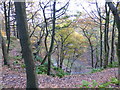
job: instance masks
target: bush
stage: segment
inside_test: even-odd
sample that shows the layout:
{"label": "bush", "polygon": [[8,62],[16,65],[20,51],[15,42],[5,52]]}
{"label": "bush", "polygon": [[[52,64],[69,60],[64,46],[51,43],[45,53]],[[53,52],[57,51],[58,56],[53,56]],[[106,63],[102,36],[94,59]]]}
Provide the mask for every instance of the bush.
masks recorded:
{"label": "bush", "polygon": [[111,83],[112,82],[108,82],[104,83],[98,86],[100,88],[104,88],[108,87]]}
{"label": "bush", "polygon": [[19,61],[15,60],[13,63],[14,65],[19,64]]}
{"label": "bush", "polygon": [[94,80],[91,81],[93,82],[87,82],[89,81],[82,80],[82,85],[79,85],[80,88],[97,88],[95,87],[102,88],[109,88],[107,87],[111,88],[111,84],[119,85],[120,83],[120,81],[116,78],[111,78],[111,81],[104,83],[100,85],[98,85],[98,83]]}
{"label": "bush", "polygon": [[36,56],[35,60],[38,61],[42,62],[43,59],[39,56]]}
{"label": "bush", "polygon": [[109,85],[112,84],[119,85],[120,81],[116,78],[111,78],[111,81],[109,82],[104,83],[98,86],[99,88],[103,88],[110,87],[108,88],[112,87]]}
{"label": "bush", "polygon": [[[57,73],[51,73],[51,76],[55,77],[56,76],[60,77],[61,78],[66,75],[68,75],[68,73],[64,72],[65,71],[55,66],[51,66],[51,68]],[[48,62],[46,62],[42,65],[40,65],[36,67],[36,73],[39,74],[47,74],[48,64]],[[37,56],[35,60],[42,62],[43,60],[41,57]]]}
{"label": "bush", "polygon": [[119,85],[120,81],[116,78],[111,78],[111,83],[118,85]]}
{"label": "bush", "polygon": [[97,86],[99,84],[95,81],[97,80],[92,80],[92,86],[93,88]]}
{"label": "bush", "polygon": [[109,62],[108,67],[113,68],[114,67],[118,67],[119,63],[118,65],[118,62],[112,62],[112,64],[110,63]]}
{"label": "bush", "polygon": [[57,76],[61,78],[66,75],[68,75],[68,73],[64,72],[65,71],[60,68],[54,66],[53,69],[57,72],[56,75]]}
{"label": "bush", "polygon": [[92,88],[90,87],[94,88],[99,84],[94,80],[91,81],[93,82],[89,82],[85,80],[82,80],[82,85],[79,86],[82,88]]}
{"label": "bush", "polygon": [[91,73],[94,73],[99,72],[103,70],[102,68],[95,68],[93,69],[92,69]]}
{"label": "bush", "polygon": [[83,80],[82,83],[82,87],[90,88],[89,87],[89,86],[91,83],[87,81]]}
{"label": "bush", "polygon": [[21,60],[22,58],[22,56],[13,56],[15,57],[11,57],[16,60]]}
{"label": "bush", "polygon": [[[35,60],[41,62],[43,61],[43,58],[39,56],[36,56]],[[48,62],[45,62],[43,65],[47,67],[48,66]]]}
{"label": "bush", "polygon": [[45,65],[39,65],[41,66],[37,66],[36,69],[36,73],[39,74],[47,74],[47,67],[43,66]]}
{"label": "bush", "polygon": [[25,64],[21,64],[21,67],[24,68],[26,67]]}

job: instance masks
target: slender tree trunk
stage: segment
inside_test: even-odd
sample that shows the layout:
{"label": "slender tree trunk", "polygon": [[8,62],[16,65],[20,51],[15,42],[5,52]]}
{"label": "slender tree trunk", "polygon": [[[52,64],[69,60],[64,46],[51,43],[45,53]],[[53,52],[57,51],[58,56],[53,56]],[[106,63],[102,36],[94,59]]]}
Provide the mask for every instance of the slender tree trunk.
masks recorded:
{"label": "slender tree trunk", "polygon": [[88,40],[90,45],[91,57],[91,62],[93,69],[94,67],[94,53],[93,46],[89,37]]}
{"label": "slender tree trunk", "polygon": [[99,55],[100,59],[100,67],[104,66],[102,65],[103,63],[103,40],[102,42],[103,38],[102,25],[102,19],[101,10],[98,5],[98,2],[96,0],[96,4],[98,15],[99,15],[100,27],[99,26],[100,30],[100,57]]}
{"label": "slender tree trunk", "polygon": [[114,43],[115,31],[115,21],[114,19],[112,31],[112,35],[111,48],[111,52],[110,63],[111,63],[111,65],[114,60],[115,51],[114,48]]}
{"label": "slender tree trunk", "polygon": [[108,64],[109,54],[109,40],[108,42],[109,38],[108,40],[109,27],[109,21],[110,9],[108,11],[107,3],[105,4],[106,14],[105,26],[104,37],[104,48],[105,52],[104,61],[104,68],[106,68]]}
{"label": "slender tree trunk", "polygon": [[94,53],[93,48],[93,46],[89,46],[91,47],[91,59],[93,69],[94,67],[94,56],[93,51]]}
{"label": "slender tree trunk", "polygon": [[94,53],[93,46],[91,41],[91,37],[87,36],[87,35],[84,29],[82,29],[83,32],[89,43],[90,47],[91,59],[91,63],[93,68],[94,66]]}
{"label": "slender tree trunk", "polygon": [[16,36],[16,33],[15,22],[13,22],[13,33],[14,31],[13,36],[17,37]]}
{"label": "slender tree trunk", "polygon": [[60,63],[60,46],[58,41],[57,48],[57,66],[59,69]]}
{"label": "slender tree trunk", "polygon": [[[70,62],[70,58],[68,58],[67,67],[66,68],[66,72],[69,72],[70,71],[69,67],[70,68],[69,66]],[[69,69],[69,70],[68,71],[68,69]]]}
{"label": "slender tree trunk", "polygon": [[62,37],[61,39],[61,43],[60,46],[61,44],[60,51],[60,68],[62,69],[64,57],[64,48],[63,50],[64,47]]}
{"label": "slender tree trunk", "polygon": [[8,42],[7,51],[9,53],[10,40],[10,8],[11,2],[9,1],[8,14],[7,13],[7,9],[5,1],[4,4],[4,9],[5,21],[5,26],[6,34]]}
{"label": "slender tree trunk", "polygon": [[10,41],[10,13],[11,9],[10,11],[11,3],[9,0],[9,4],[8,13],[8,22],[7,20],[8,26],[8,43],[7,52],[9,53]]}
{"label": "slender tree trunk", "polygon": [[52,30],[52,34],[50,47],[48,55],[48,70],[47,75],[50,75],[51,67],[51,56],[54,44],[55,30],[55,24],[56,16],[55,18],[56,9],[55,11],[56,7],[56,0],[54,0],[53,9],[53,20],[52,24],[53,22]]}
{"label": "slender tree trunk", "polygon": [[1,42],[2,50],[4,61],[4,65],[10,66],[8,58],[7,48],[5,42],[5,41],[1,33],[1,32],[0,30],[0,34]]}
{"label": "slender tree trunk", "polygon": [[102,29],[102,25],[101,14],[100,16],[100,67],[102,67],[103,59],[103,43],[102,45],[103,41],[102,43],[103,37]]}
{"label": "slender tree trunk", "polygon": [[62,69],[63,64],[63,60],[61,58],[60,63],[60,68]]}
{"label": "slender tree trunk", "polygon": [[18,30],[16,31],[17,33],[17,38],[19,39],[20,38]]}
{"label": "slender tree trunk", "polygon": [[103,41],[102,43],[103,38],[102,25],[102,19],[101,10],[98,5],[98,2],[96,2],[97,11],[99,16],[100,25],[99,29],[100,27],[100,67],[102,67],[103,59]]}
{"label": "slender tree trunk", "polygon": [[48,31],[49,33],[48,28],[48,24],[47,19],[45,13],[45,8],[42,8],[41,4],[40,6],[41,6],[43,14],[45,26],[45,31],[46,31],[45,35],[44,46],[45,44],[46,54],[42,62],[41,61],[41,65],[44,64],[47,59],[48,55],[48,49],[47,42],[47,38],[49,34]]}
{"label": "slender tree trunk", "polygon": [[8,23],[7,18],[9,16],[7,16],[6,3],[4,1],[4,10],[5,22],[5,27],[7,39],[8,41],[8,30],[7,32],[8,28],[8,24],[7,21]]}
{"label": "slender tree trunk", "polygon": [[96,48],[96,59],[95,68],[99,67],[98,66],[99,59],[98,52],[98,48]]}
{"label": "slender tree trunk", "polygon": [[16,17],[17,23],[17,29],[19,33],[20,38],[20,42],[22,50],[22,52],[24,60],[26,67],[27,83],[27,89],[31,89],[32,88],[37,89],[38,87],[37,79],[35,71],[35,67],[34,63],[33,58],[31,47],[31,45],[28,32],[28,27],[27,22],[26,11],[25,9],[26,7],[24,2],[15,2]]}

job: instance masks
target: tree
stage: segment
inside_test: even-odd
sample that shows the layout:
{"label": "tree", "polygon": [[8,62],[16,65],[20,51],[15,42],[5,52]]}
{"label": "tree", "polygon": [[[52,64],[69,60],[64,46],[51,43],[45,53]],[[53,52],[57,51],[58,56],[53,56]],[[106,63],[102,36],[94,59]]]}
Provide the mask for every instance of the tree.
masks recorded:
{"label": "tree", "polygon": [[[39,4],[42,10],[44,19],[45,29],[45,37],[44,41],[46,52],[46,54],[41,64],[43,64],[46,60],[47,58],[48,62],[48,73],[46,74],[50,75],[51,61],[51,56],[53,52],[54,47],[52,46],[54,46],[54,42],[56,27],[55,28],[56,23],[55,23],[57,18],[58,18],[65,14],[66,11],[69,4],[69,0],[63,7],[59,7],[61,8],[59,9],[56,8],[58,2],[58,4],[60,3],[55,0],[51,1],[52,0],[48,0],[47,4],[46,2],[40,2]],[[48,44],[48,37],[50,37],[49,40],[50,38],[49,42],[50,41]],[[49,11],[45,11],[48,9],[49,9]],[[46,13],[49,12],[51,13]]]}
{"label": "tree", "polygon": [[[96,34],[97,38],[101,41],[97,42],[95,42],[99,44],[95,46],[97,46],[96,49],[96,51],[98,47],[98,51],[99,57],[96,58],[96,61],[95,68],[98,63],[100,60],[100,67],[102,67],[103,61],[103,29],[102,31],[103,27],[103,24],[104,26],[103,21],[105,18],[104,17],[104,13],[102,13],[102,10],[99,6],[97,0],[96,1],[95,5],[96,3],[96,8],[98,9],[92,10],[91,8],[91,12],[88,12],[82,5],[81,3],[81,5],[87,14],[87,17],[91,18],[91,21],[96,25],[98,26],[94,26],[94,29],[99,29],[99,33],[97,32]],[[97,11],[98,15],[96,13]],[[86,20],[85,24],[87,22]],[[94,33],[94,31],[91,32]],[[91,52],[93,52],[92,49]]]}
{"label": "tree", "polygon": [[[71,21],[67,19],[68,20],[62,19],[63,20],[61,21],[65,21],[67,22],[63,22],[55,27],[59,28],[58,29],[56,33],[55,42],[56,50],[54,54],[55,55],[57,55],[57,58],[56,59],[58,68],[59,68],[63,69],[63,65],[65,70],[66,67],[66,71],[69,71],[70,72],[73,65],[76,60],[78,60],[78,59],[83,52],[84,44],[85,43],[86,43],[84,38],[85,38],[84,36],[79,33],[75,31],[72,24],[70,24],[71,23]],[[60,22],[61,20],[57,21]],[[69,27],[69,23],[70,25]]]}
{"label": "tree", "polygon": [[[118,32],[118,36],[117,49],[117,54],[119,65],[119,69],[120,67],[120,17],[118,11],[118,10],[114,5],[112,2],[107,2],[108,5],[110,9],[111,10],[115,20],[117,26]],[[120,70],[118,70],[118,78],[120,81]],[[119,3],[120,2],[116,3],[119,4]],[[120,83],[119,82],[119,84],[120,84]]]}
{"label": "tree", "polygon": [[89,17],[82,19],[78,19],[77,23],[81,25],[79,27],[82,31],[82,32],[86,38],[88,42],[90,49],[90,55],[91,59],[90,57],[91,61],[91,65],[94,69],[94,61],[95,63],[94,58],[94,50],[95,50],[94,46],[96,45],[95,42],[95,36],[97,32],[97,30],[95,33],[96,27],[96,26],[95,22],[92,21],[94,20]]}
{"label": "tree", "polygon": [[110,64],[111,62],[111,65],[114,60],[115,54],[115,50],[114,46],[115,42],[115,19],[113,22],[112,33],[111,41],[112,39],[111,44],[111,51]]}
{"label": "tree", "polygon": [[[3,3],[4,4],[4,15],[5,15],[5,30],[6,30],[7,41],[8,40],[7,53],[9,52],[9,47],[10,47],[10,6],[11,6],[11,2],[9,1],[8,10],[7,10],[6,2]],[[7,12],[8,11],[8,12]]]}
{"label": "tree", "polygon": [[[1,19],[0,28],[0,42],[2,47],[2,51],[4,60],[3,63],[4,61],[4,65],[10,66],[9,59],[8,58],[7,47],[3,36],[4,34],[5,33],[1,30],[4,30],[4,26],[3,21],[5,20]],[[0,15],[1,17],[3,16],[1,15]]]}
{"label": "tree", "polygon": [[[100,33],[97,33],[101,35],[99,36],[98,34],[98,36],[100,39],[100,45],[97,46],[100,47],[98,54],[99,54],[100,58],[97,59],[100,59],[100,67],[104,66],[105,69],[109,63],[110,52],[110,48],[111,50],[111,56],[110,60],[111,58],[110,62],[112,63],[114,56],[114,35],[115,37],[114,29],[112,29],[112,32],[111,29],[112,28],[116,28],[114,26],[115,26],[113,22],[113,26],[114,27],[110,27],[112,26],[111,23],[113,20],[114,22],[113,17],[109,17],[111,16],[109,7],[107,5],[107,1],[104,6],[105,7],[100,7],[98,4],[97,0],[96,1],[96,7],[97,9],[95,11],[91,10],[92,13],[89,12],[88,14],[87,9],[86,11],[84,7],[83,9],[87,12],[87,15],[91,17],[94,21],[95,23],[96,21],[96,24],[100,26],[99,29],[100,29]],[[109,37],[111,36],[109,36],[111,33],[112,37],[111,40]],[[98,15],[95,13],[97,10]],[[110,46],[109,44],[111,43],[111,48]],[[104,54],[104,58],[103,56]],[[104,59],[104,63],[103,61]]]}
{"label": "tree", "polygon": [[54,0],[53,7],[53,14],[52,27],[52,34],[50,48],[48,54],[48,73],[46,74],[50,75],[51,63],[51,56],[53,48],[54,43],[55,31],[55,23],[56,19],[55,14],[56,16],[56,9],[55,11],[56,7],[56,0]]}
{"label": "tree", "polygon": [[[70,41],[70,37],[73,32],[74,32],[72,28],[64,28],[66,29],[59,30],[56,35],[56,39],[55,42],[56,40],[57,52],[57,57],[58,55],[57,62],[57,66],[62,69],[63,63],[64,60],[68,50],[67,46],[68,48],[68,45],[73,41]],[[69,40],[69,41],[68,42],[68,40]]]}
{"label": "tree", "polygon": [[105,3],[105,12],[106,16],[105,19],[105,23],[104,36],[104,54],[105,52],[104,61],[104,68],[106,68],[108,64],[109,54],[109,44],[108,40],[109,26],[109,22],[110,10],[107,6],[107,3]]}
{"label": "tree", "polygon": [[0,32],[0,36],[1,42],[2,50],[4,61],[4,65],[10,66],[9,62],[8,57],[7,49],[5,41],[1,33],[1,30]]}
{"label": "tree", "polygon": [[103,41],[102,43],[103,38],[102,25],[102,21],[103,17],[102,16],[101,9],[99,8],[97,0],[96,1],[96,5],[97,11],[99,18],[99,23],[100,35],[100,67],[102,67],[103,59]]}
{"label": "tree", "polygon": [[22,50],[22,52],[24,60],[26,67],[27,82],[27,89],[33,88],[37,89],[38,88],[37,83],[37,78],[35,72],[35,68],[33,58],[31,47],[31,45],[28,32],[28,27],[27,23],[26,12],[25,7],[26,9],[25,2],[15,2],[16,19],[17,23],[17,29],[19,33],[20,38],[20,42]]}
{"label": "tree", "polygon": [[94,66],[94,53],[93,55],[94,51],[93,45],[91,40],[92,34],[88,35],[89,34],[85,31],[86,27],[84,28],[80,28],[82,29],[84,34],[88,41],[90,46],[91,56],[91,63],[93,68]]}

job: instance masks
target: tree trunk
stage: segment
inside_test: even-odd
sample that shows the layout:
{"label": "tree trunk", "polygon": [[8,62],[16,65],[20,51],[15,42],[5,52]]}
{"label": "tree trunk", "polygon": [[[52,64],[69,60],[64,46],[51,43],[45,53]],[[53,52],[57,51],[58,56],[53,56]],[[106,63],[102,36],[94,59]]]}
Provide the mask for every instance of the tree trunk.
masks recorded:
{"label": "tree trunk", "polygon": [[117,53],[119,64],[120,66],[120,17],[117,11],[118,11],[116,7],[114,6],[112,2],[108,2],[108,6],[109,6],[114,16],[115,21],[117,26],[118,32],[118,42],[117,49]]}
{"label": "tree trunk", "polygon": [[102,42],[103,38],[102,25],[102,19],[101,10],[98,5],[98,2],[96,2],[97,11],[99,16],[100,28],[99,26],[100,30],[100,67],[104,66],[102,65],[103,63],[103,40]]}
{"label": "tree trunk", "polygon": [[91,62],[93,69],[94,67],[94,52],[92,43],[90,38],[88,38],[88,39],[90,46],[91,58]]}
{"label": "tree trunk", "polygon": [[26,11],[25,9],[26,7],[24,2],[15,2],[16,17],[17,23],[17,29],[19,33],[20,38],[20,42],[22,50],[22,52],[24,60],[26,67],[27,82],[27,89],[33,88],[37,89],[38,87],[37,83],[37,79],[35,71],[35,67],[34,63],[33,58],[31,47],[31,45],[28,32],[28,28],[26,15]]}
{"label": "tree trunk", "polygon": [[64,44],[62,43],[64,43],[61,37],[60,51],[60,68],[62,69],[64,58]]}
{"label": "tree trunk", "polygon": [[107,3],[105,4],[106,16],[105,24],[104,37],[104,48],[105,52],[104,61],[104,68],[106,68],[108,64],[109,54],[109,43],[108,39],[109,27],[109,20],[110,10],[108,10]]}
{"label": "tree trunk", "polygon": [[5,21],[5,27],[7,39],[8,41],[7,52],[9,52],[10,40],[10,2],[9,2],[8,15],[7,14],[7,9],[5,1],[4,4],[4,9]]}
{"label": "tree trunk", "polygon": [[7,20],[8,26],[8,31],[7,29],[8,33],[7,31],[8,35],[8,42],[7,53],[9,53],[10,41],[10,13],[11,9],[10,11],[11,3],[9,0],[9,4],[8,13],[8,22]]}
{"label": "tree trunk", "polygon": [[[103,40],[103,33],[102,33],[102,20],[100,19],[100,67],[102,67],[102,63],[103,63],[103,44],[102,44],[102,40]],[[101,15],[100,15],[101,16]],[[100,18],[101,18],[101,17]]]}
{"label": "tree trunk", "polygon": [[48,70],[47,75],[50,75],[51,63],[51,56],[53,49],[54,44],[55,30],[55,24],[56,16],[55,18],[56,9],[55,11],[56,7],[55,8],[56,4],[56,0],[54,0],[53,9],[53,20],[52,25],[53,23],[52,30],[52,34],[50,47],[48,55]]}
{"label": "tree trunk", "polygon": [[6,65],[10,66],[8,58],[7,48],[5,42],[5,41],[1,33],[1,30],[0,32],[0,36],[1,40],[2,50],[4,61],[4,65]]}
{"label": "tree trunk", "polygon": [[115,51],[114,48],[114,43],[115,31],[115,21],[114,19],[112,31],[112,35],[111,48],[111,52],[110,63],[111,63],[111,65],[114,60]]}
{"label": "tree trunk", "polygon": [[[114,6],[112,2],[108,2],[108,5],[114,16],[115,21],[117,26],[118,32],[118,39],[117,52],[118,59],[119,65],[118,74],[118,78],[120,81],[120,16],[119,16],[117,8]],[[119,2],[118,3],[119,5]],[[119,84],[120,86],[120,83]]]}

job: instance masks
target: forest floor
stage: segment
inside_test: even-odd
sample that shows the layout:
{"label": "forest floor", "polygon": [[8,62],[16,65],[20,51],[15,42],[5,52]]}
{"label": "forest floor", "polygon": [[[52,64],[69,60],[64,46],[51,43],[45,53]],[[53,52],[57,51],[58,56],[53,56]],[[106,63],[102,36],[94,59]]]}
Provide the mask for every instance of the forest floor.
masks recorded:
{"label": "forest floor", "polygon": [[[110,79],[110,78],[117,77],[118,68],[109,68],[111,69],[102,70],[104,71],[89,74],[73,75],[69,75],[65,76],[62,78],[55,77],[44,75],[37,75],[39,86],[39,88],[79,88],[82,83],[82,80],[86,80],[87,81],[92,82],[92,80],[96,80],[97,83],[99,83],[99,85],[103,83],[105,83],[111,80]],[[3,67],[2,78],[2,84],[4,85],[1,85],[5,88],[25,88],[26,86],[26,75],[25,73],[21,73],[17,71],[13,70],[10,70],[12,69],[6,67],[6,66]],[[113,85],[110,85],[114,88],[119,86]]]}
{"label": "forest floor", "polygon": [[[87,81],[92,82],[92,80],[96,80],[96,82],[100,84],[105,83],[109,81],[110,81],[110,79],[118,76],[118,68],[110,68],[106,69],[100,72],[93,73],[87,74],[71,75],[67,75],[61,78],[57,77],[55,77],[44,75],[37,75],[38,80],[39,88],[79,88],[82,84],[82,80],[86,80]],[[25,69],[23,68],[21,68],[20,64],[24,62],[21,62],[21,60],[19,60],[20,62],[21,63],[16,65],[16,63],[14,66],[14,62],[16,59],[15,55],[16,56],[18,56],[17,59],[19,59],[20,49],[20,45],[18,45],[18,42],[13,43],[15,44],[11,45],[11,49],[9,57],[10,56],[15,58],[11,58],[10,61],[11,68],[9,68],[6,66],[2,66],[2,70],[1,73],[2,71],[1,78],[3,80],[0,80],[0,85],[1,83],[3,88],[25,88],[26,86],[26,76]],[[117,86],[113,84],[114,85],[110,85],[114,88],[119,87]],[[0,53],[0,56],[2,56],[2,53]],[[0,65],[1,64],[3,63],[0,63]],[[1,50],[0,52],[2,52]],[[1,60],[0,60],[0,61],[3,61]],[[3,58],[0,58],[1,59]],[[0,86],[1,88],[1,85]]]}

